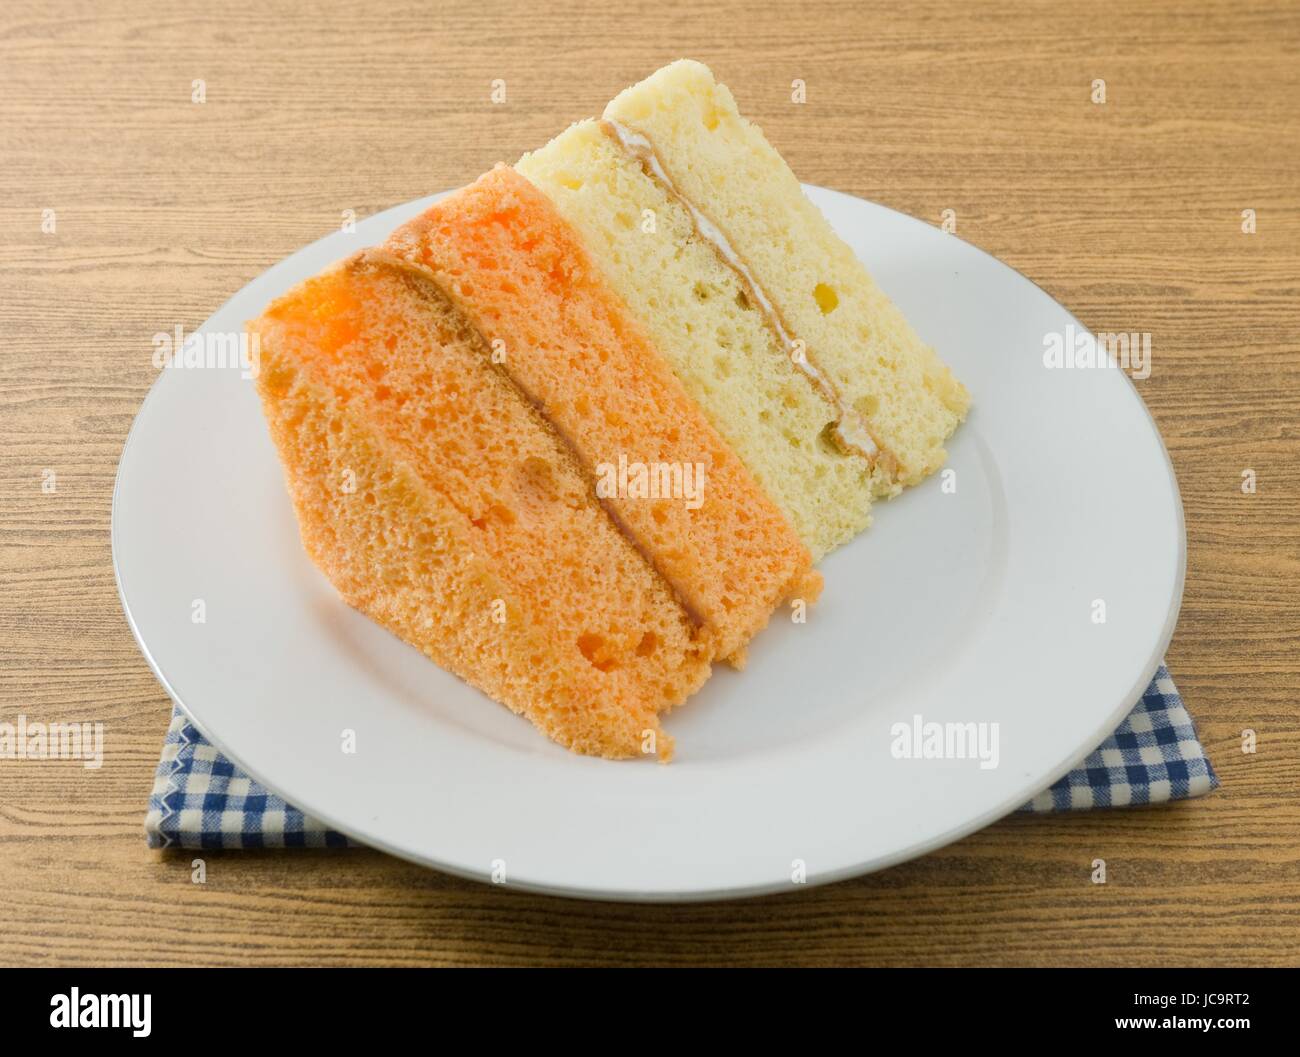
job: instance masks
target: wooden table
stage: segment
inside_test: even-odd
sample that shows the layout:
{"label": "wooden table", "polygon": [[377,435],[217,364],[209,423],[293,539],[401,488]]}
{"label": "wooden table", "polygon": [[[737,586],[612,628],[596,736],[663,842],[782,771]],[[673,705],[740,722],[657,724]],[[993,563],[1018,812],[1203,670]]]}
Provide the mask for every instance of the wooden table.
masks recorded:
{"label": "wooden table", "polygon": [[[1300,964],[1300,722],[1296,715],[1300,603],[1300,11],[1293,2],[1019,5],[1010,10],[973,3],[702,5],[560,5],[475,3],[458,9],[369,2],[308,19],[268,4],[81,2],[5,7],[0,32],[0,718],[103,719],[108,757],[99,772],[68,762],[0,761],[0,962],[32,964],[1047,964]],[[340,223],[469,179],[499,160],[513,160],[661,64],[684,54],[709,62],[805,180],[862,195],[932,222],[954,209],[958,234],[1024,272],[1097,330],[1153,333],[1153,373],[1138,386],[1165,436],[1183,491],[1190,548],[1183,616],[1167,657],[1224,785],[1215,796],[1170,807],[1007,820],[929,857],[856,881],[745,903],[649,908],[563,901],[463,882],[369,851],[208,854],[207,885],[190,884],[190,855],[147,852],[140,825],[170,706],[134,644],[117,601],[108,536],[113,475],[126,432],[153,378],[151,334],[196,326],[261,270]],[[1092,859],[1107,860],[1109,883],[1090,883]],[[792,79],[807,81],[807,105],[789,103]],[[1241,752],[1242,729],[1257,731],[1258,752]],[[489,101],[496,78],[508,85],[505,105]],[[1243,495],[1242,471],[1254,470],[1258,491]],[[1256,233],[1242,232],[1245,209],[1255,210]]]}

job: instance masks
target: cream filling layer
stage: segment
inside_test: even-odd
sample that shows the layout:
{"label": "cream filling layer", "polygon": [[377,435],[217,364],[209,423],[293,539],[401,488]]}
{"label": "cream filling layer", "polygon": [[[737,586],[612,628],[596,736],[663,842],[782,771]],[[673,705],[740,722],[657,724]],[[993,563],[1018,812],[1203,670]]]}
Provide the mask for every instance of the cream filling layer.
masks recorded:
{"label": "cream filling layer", "polygon": [[668,196],[686,210],[699,237],[711,245],[719,259],[736,274],[751,301],[779,342],[792,365],[803,374],[836,413],[831,432],[841,451],[861,455],[873,468],[878,461],[895,462],[884,450],[858,412],[845,402],[831,380],[817,365],[804,341],[795,337],[785,323],[775,305],[724,232],[681,192],[667,172],[651,140],[641,132],[613,119],[606,118],[600,121],[601,128],[658,183]]}

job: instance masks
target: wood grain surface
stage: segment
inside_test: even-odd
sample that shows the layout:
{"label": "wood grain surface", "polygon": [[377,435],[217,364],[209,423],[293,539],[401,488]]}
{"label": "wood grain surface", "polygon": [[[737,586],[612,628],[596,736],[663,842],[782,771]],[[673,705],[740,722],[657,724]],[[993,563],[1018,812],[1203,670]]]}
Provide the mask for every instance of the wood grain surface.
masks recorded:
{"label": "wood grain surface", "polygon": [[[467,5],[79,2],[0,7],[0,717],[99,718],[107,725],[107,759],[99,772],[68,762],[0,761],[0,962],[24,964],[719,964],[1037,965],[1300,964],[1300,546],[1300,8],[1292,2],[1025,4],[938,3],[474,4]],[[867,878],[757,901],[678,907],[637,907],[559,900],[463,882],[370,851],[208,854],[207,885],[190,884],[190,856],[147,852],[141,822],[170,707],[136,647],[117,602],[108,535],[114,470],[130,423],[153,379],[151,334],[196,326],[257,273],[340,223],[469,180],[498,160],[512,160],[666,61],[685,54],[709,62],[805,180],[864,196],[934,223],[954,209],[958,234],[1024,272],[1096,330],[1152,332],[1153,373],[1138,386],[1166,439],[1182,489],[1190,545],[1185,601],[1168,659],[1224,785],[1214,796],[1169,807],[1007,820],[928,857]],[[1107,860],[1108,884],[1089,883],[1092,859]],[[808,103],[789,102],[792,79],[807,81]],[[507,81],[506,104],[489,101],[493,79]],[[1244,728],[1258,732],[1258,752],[1240,751]],[[1256,472],[1256,494],[1240,490],[1245,469]],[[1257,232],[1242,232],[1245,209],[1256,210]],[[1097,78],[1106,80],[1106,103],[1090,100]],[[194,80],[206,82],[206,102],[191,102]]]}

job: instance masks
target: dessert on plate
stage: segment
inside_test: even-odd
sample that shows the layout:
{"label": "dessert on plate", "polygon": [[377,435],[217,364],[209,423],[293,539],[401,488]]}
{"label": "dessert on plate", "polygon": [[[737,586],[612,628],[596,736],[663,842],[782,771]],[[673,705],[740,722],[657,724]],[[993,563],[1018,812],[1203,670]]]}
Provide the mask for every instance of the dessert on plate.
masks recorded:
{"label": "dessert on plate", "polygon": [[751,642],[786,602],[814,603],[822,585],[813,563],[869,525],[871,503],[924,479],[944,462],[944,443],[968,410],[967,392],[915,333],[808,199],[788,167],[705,66],[682,60],[615,97],[600,120],[580,122],[512,167],[500,165],[395,231],[382,247],[357,253],[275,301],[251,326],[261,341],[260,395],[308,553],[343,599],[575,752],[614,758],[672,755],[659,718],[705,683],[716,660],[741,667]]}

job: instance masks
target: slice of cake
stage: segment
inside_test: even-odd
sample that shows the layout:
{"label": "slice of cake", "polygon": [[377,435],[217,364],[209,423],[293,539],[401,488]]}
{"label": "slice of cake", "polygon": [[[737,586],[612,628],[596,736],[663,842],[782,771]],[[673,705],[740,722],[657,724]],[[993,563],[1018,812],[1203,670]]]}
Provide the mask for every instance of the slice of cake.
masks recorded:
{"label": "slice of cake", "polygon": [[672,753],[658,717],[703,685],[715,657],[742,665],[747,644],[786,599],[815,600],[822,583],[811,563],[867,526],[872,500],[918,482],[942,465],[945,441],[967,411],[968,397],[807,199],[789,168],[703,65],[679,61],[616,97],[600,120],[580,123],[512,168],[501,165],[394,232],[383,248],[360,253],[275,301],[252,326],[261,341],[259,390],[296,510],[304,546],[344,599],[575,751],[615,758]]}
{"label": "slice of cake", "polygon": [[[589,461],[576,452],[572,441],[493,360],[490,343],[424,270],[379,251],[367,250],[276,300],[251,327],[260,337],[262,362],[257,384],[309,555],[348,602],[470,683],[527,717],[551,738],[575,751],[615,758],[671,753],[672,741],[659,728],[658,714],[681,702],[707,679],[717,641],[595,495]],[[786,550],[764,560],[769,582],[798,575],[799,561]],[[766,542],[763,513],[752,498],[746,510],[757,546]],[[728,481],[721,452],[706,451],[720,482]],[[614,405],[592,394],[593,414],[612,414]],[[619,388],[609,375],[599,386]]]}
{"label": "slice of cake", "polygon": [[639,320],[610,288],[575,230],[535,186],[508,167],[499,166],[472,185],[444,199],[390,236],[386,248],[424,268],[453,298],[491,345],[498,365],[555,426],[597,481],[597,493],[612,517],[671,586],[685,607],[716,637],[718,656],[740,663],[747,641],[767,623],[776,605],[793,596],[811,600],[820,589],[820,578],[811,568],[811,556],[791,524],[685,390]]}
{"label": "slice of cake", "polygon": [[964,389],[916,334],[809,200],[789,168],[757,127],[741,116],[729,91],[700,63],[680,60],[614,98],[600,122],[580,123],[516,165],[578,230],[607,280],[642,321],[684,385],[792,522],[812,553],[819,557],[866,527],[871,499],[919,482],[944,462],[944,442],[965,414],[970,401]]}
{"label": "slice of cake", "polygon": [[595,121],[575,125],[542,149],[524,157],[515,168],[554,200],[556,207],[580,230],[593,257],[670,362],[680,381],[789,519],[815,560],[868,525],[872,496],[872,463],[837,444],[831,434],[839,417],[833,401],[792,363],[785,347],[758,307],[751,287],[714,244],[699,235],[690,210]]}

